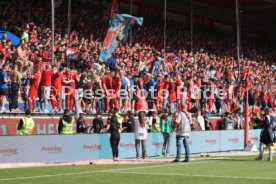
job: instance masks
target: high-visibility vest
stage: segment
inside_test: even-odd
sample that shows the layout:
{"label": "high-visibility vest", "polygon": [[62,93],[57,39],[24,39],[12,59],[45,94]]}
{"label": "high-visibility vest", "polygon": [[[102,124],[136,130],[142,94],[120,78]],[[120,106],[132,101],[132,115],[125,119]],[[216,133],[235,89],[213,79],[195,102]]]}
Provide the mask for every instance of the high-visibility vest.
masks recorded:
{"label": "high-visibility vest", "polygon": [[[160,117],[156,116],[158,117],[152,117],[152,119],[151,126],[152,124],[151,132],[156,133],[161,131],[160,128]],[[155,125],[156,129],[153,128],[153,122],[154,118],[156,120],[156,124]]]}
{"label": "high-visibility vest", "polygon": [[22,118],[23,124],[22,128],[19,130],[19,135],[31,135],[34,127],[35,127],[35,124],[32,118],[24,117],[26,118]]}
{"label": "high-visibility vest", "polygon": [[63,126],[60,134],[73,134],[73,128],[74,120],[73,117],[71,122],[66,122],[63,118],[62,121]]}
{"label": "high-visibility vest", "polygon": [[[119,122],[121,128],[123,121],[123,117],[120,115],[116,115],[118,119],[118,124]],[[119,132],[121,132],[121,129],[119,129]]]}

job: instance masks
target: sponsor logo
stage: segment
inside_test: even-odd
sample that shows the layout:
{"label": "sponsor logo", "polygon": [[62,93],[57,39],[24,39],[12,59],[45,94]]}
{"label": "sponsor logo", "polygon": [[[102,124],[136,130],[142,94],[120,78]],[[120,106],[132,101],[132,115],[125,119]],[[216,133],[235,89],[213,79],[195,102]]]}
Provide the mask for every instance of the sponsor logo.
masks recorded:
{"label": "sponsor logo", "polygon": [[218,142],[214,139],[205,139],[205,143],[210,144],[216,144]]}
{"label": "sponsor logo", "polygon": [[87,144],[83,145],[83,150],[96,151],[103,149],[101,147],[101,145],[95,145],[97,144],[93,145],[85,145]]}
{"label": "sponsor logo", "polygon": [[155,147],[162,147],[163,146],[163,142],[152,142],[152,146]]}
{"label": "sponsor logo", "polygon": [[17,149],[15,148],[9,148],[7,149],[0,149],[0,154],[1,156],[5,156],[16,155],[17,153]]}
{"label": "sponsor logo", "polygon": [[60,146],[56,146],[50,147],[42,146],[41,151],[47,153],[58,153],[63,151],[63,148]]}
{"label": "sponsor logo", "polygon": [[120,147],[126,149],[131,149],[135,148],[135,144],[120,144]]}
{"label": "sponsor logo", "polygon": [[228,142],[234,143],[238,143],[239,142],[239,138],[230,138],[229,137]]}
{"label": "sponsor logo", "polygon": [[250,137],[249,140],[254,141],[258,141],[260,139],[257,137]]}

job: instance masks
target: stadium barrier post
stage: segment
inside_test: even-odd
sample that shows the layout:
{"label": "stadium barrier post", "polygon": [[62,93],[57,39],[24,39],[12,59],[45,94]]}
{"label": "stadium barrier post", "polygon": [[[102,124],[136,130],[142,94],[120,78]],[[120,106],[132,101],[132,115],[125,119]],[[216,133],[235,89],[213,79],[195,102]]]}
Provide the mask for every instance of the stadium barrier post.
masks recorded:
{"label": "stadium barrier post", "polygon": [[249,112],[248,97],[248,90],[247,88],[246,96],[245,111],[245,115],[244,130],[244,146],[245,148],[248,144],[249,138],[248,139],[249,135]]}

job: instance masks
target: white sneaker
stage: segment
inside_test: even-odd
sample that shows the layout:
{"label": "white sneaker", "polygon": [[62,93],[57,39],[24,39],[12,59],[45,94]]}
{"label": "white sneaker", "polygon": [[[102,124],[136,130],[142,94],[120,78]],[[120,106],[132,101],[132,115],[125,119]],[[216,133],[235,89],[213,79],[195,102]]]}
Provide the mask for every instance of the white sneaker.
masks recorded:
{"label": "white sneaker", "polygon": [[3,108],[5,107],[1,108],[1,113],[3,113],[7,112],[5,108]]}
{"label": "white sneaker", "polygon": [[50,112],[46,109],[42,112],[47,113],[48,113]]}

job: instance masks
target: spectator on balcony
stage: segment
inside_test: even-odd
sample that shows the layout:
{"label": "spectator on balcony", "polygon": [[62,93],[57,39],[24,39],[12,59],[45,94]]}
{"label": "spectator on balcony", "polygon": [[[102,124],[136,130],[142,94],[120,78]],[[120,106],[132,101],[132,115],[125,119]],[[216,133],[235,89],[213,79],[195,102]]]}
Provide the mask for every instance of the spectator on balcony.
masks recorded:
{"label": "spectator on balcony", "polygon": [[1,100],[0,112],[4,112],[6,111],[5,106],[6,101],[9,94],[8,84],[10,81],[10,79],[7,73],[8,69],[9,69],[9,65],[7,64],[6,64],[2,66],[2,69],[0,69],[0,102]]}
{"label": "spectator on balcony", "polygon": [[18,69],[17,65],[14,65],[13,69],[10,74],[10,78],[11,82],[10,87],[10,105],[9,107],[11,112],[17,112],[19,111],[18,106],[18,96],[19,90],[21,83],[21,75],[18,71]]}

